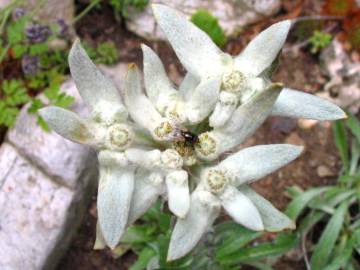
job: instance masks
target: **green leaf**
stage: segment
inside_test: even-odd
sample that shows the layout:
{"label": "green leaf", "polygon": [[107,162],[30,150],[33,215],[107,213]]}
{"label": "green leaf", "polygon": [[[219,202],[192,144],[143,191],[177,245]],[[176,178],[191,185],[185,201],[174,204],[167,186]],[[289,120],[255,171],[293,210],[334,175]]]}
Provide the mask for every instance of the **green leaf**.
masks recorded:
{"label": "green leaf", "polygon": [[44,106],[44,105],[40,99],[36,98],[34,99],[33,99],[29,108],[28,107],[28,112],[31,113],[35,113]]}
{"label": "green leaf", "polygon": [[75,98],[71,96],[67,95],[64,93],[60,93],[56,98],[53,103],[53,105],[65,108],[67,108],[72,105],[75,100]]}
{"label": "green leaf", "polygon": [[29,17],[25,16],[16,21],[11,23],[7,28],[7,40],[11,47],[12,46],[16,44],[19,43],[24,39],[25,35],[24,36],[25,30],[25,26],[28,19],[28,18]]}
{"label": "green leaf", "polygon": [[[330,189],[318,200],[315,202],[320,203],[325,205],[329,208],[333,208],[344,200],[349,198],[350,196],[354,194],[354,190],[349,190],[345,188],[341,189],[335,187],[331,189]],[[312,227],[326,216],[328,215],[328,213],[323,211],[316,210],[314,209],[309,212],[304,218],[302,218],[301,222],[298,228],[298,232],[305,233],[307,233]]]}
{"label": "green leaf", "polygon": [[98,63],[110,65],[115,64],[119,57],[117,48],[113,42],[106,42],[99,44],[96,49],[96,52],[97,54],[95,62]]}
{"label": "green leaf", "polygon": [[50,129],[46,121],[40,116],[38,116],[37,121],[37,123],[44,131],[49,132],[50,132]]}
{"label": "green leaf", "polygon": [[346,122],[353,135],[355,136],[359,144],[360,142],[360,122],[353,114],[349,113],[348,114],[348,118]]}
{"label": "green leaf", "polygon": [[27,47],[20,44],[17,44],[12,47],[12,48],[14,55],[15,58],[18,59],[22,57],[27,51]]}
{"label": "green leaf", "polygon": [[22,82],[18,80],[4,80],[1,85],[0,92],[3,95],[2,100],[0,100],[0,125],[4,125],[8,127],[13,127],[15,123],[16,118],[19,112],[19,107],[24,104],[31,100],[27,93],[27,89],[24,87]]}
{"label": "green leaf", "polygon": [[344,122],[343,120],[338,120],[340,121],[335,121],[333,124],[333,132],[335,140],[335,143],[338,149],[344,167],[347,172],[349,168],[349,151],[347,139],[347,134]]}
{"label": "green leaf", "polygon": [[159,263],[160,267],[166,267],[167,265],[167,253],[169,245],[170,238],[170,234],[166,235],[161,235],[158,237],[159,253]]}
{"label": "green leaf", "polygon": [[216,236],[218,237],[222,236],[221,240],[222,239],[225,237],[227,237],[233,233],[234,231],[237,232],[242,230],[244,228],[241,225],[233,221],[226,221],[219,224],[218,224],[214,227],[215,233]]}
{"label": "green leaf", "polygon": [[320,198],[317,198],[310,203],[309,206],[310,208],[321,210],[330,214],[333,214],[335,210],[334,207],[335,207],[342,202],[352,196],[356,194],[356,191],[345,188],[334,187],[333,189],[330,189],[325,192]]}
{"label": "green leaf", "polygon": [[[352,177],[355,174],[358,167],[358,165],[360,158],[360,144],[358,141],[354,140],[352,141],[351,150],[351,159],[350,164],[349,173]],[[351,186],[352,183],[350,181],[349,185]]]}
{"label": "green leaf", "polygon": [[149,261],[155,256],[156,256],[156,252],[151,248],[150,247],[146,247],[139,253],[137,261],[128,269],[131,270],[140,270],[145,269]]}
{"label": "green leaf", "polygon": [[318,31],[314,31],[314,32],[310,39],[309,39],[311,47],[311,53],[315,53],[314,54],[318,52],[322,49],[329,45],[332,39],[332,37],[329,33]]}
{"label": "green leaf", "polygon": [[0,110],[0,125],[4,125],[10,128],[14,126],[16,119],[17,116],[19,112],[19,109],[15,108],[10,108],[3,105],[0,105],[0,107],[4,107],[1,109]]}
{"label": "green leaf", "polygon": [[316,210],[312,210],[302,219],[300,224],[298,227],[297,231],[301,233],[307,233],[312,227],[326,216],[326,213],[321,211]]}
{"label": "green leaf", "polygon": [[44,93],[47,98],[51,100],[51,101],[56,99],[60,90],[60,88],[58,84],[54,84],[50,86],[44,90]]}
{"label": "green leaf", "polygon": [[16,107],[20,105],[22,105],[30,101],[30,98],[27,93],[25,88],[18,88],[15,92],[8,96],[4,99],[5,103],[9,106]]}
{"label": "green leaf", "polygon": [[198,10],[197,12],[192,15],[191,20],[194,24],[202,30],[207,33],[214,42],[216,44],[220,47],[222,47],[226,44],[227,40],[225,33],[219,24],[218,19],[212,15],[209,11],[205,10]]}
{"label": "green leaf", "polygon": [[287,252],[298,244],[298,239],[295,234],[291,234],[283,233],[284,234],[279,234],[273,243],[262,243],[255,246],[250,247],[246,247],[235,252],[227,256],[222,257],[218,262],[225,265],[231,265],[235,264],[242,263],[256,262],[264,258],[271,256],[276,256],[281,255]]}
{"label": "green leaf", "polygon": [[160,212],[159,216],[158,217],[158,224],[161,231],[161,232],[165,233],[169,231],[171,220],[171,215],[168,214],[164,212]]}
{"label": "green leaf", "polygon": [[43,54],[49,51],[49,48],[47,44],[45,43],[38,43],[40,44],[35,44],[30,46],[30,52],[29,52],[31,56],[39,55]]}
{"label": "green leaf", "polygon": [[297,218],[308,204],[309,202],[330,188],[331,187],[321,187],[317,188],[314,188],[302,193],[294,198],[292,202],[289,204],[285,212],[285,213],[290,219],[294,220],[298,219]]}
{"label": "green leaf", "polygon": [[353,246],[357,253],[360,255],[360,227],[358,227],[353,233],[353,237],[354,241]]}
{"label": "green leaf", "polygon": [[216,248],[215,255],[217,259],[220,259],[231,254],[231,253],[235,252],[262,235],[262,233],[249,230],[239,225],[238,226],[237,230],[232,230],[231,232],[226,239],[224,239],[220,245],[216,246]]}
{"label": "green leaf", "polygon": [[290,197],[294,198],[295,197],[299,195],[304,192],[304,190],[300,188],[301,187],[294,185],[296,186],[293,186],[289,187],[285,190],[289,193]]}
{"label": "green leaf", "polygon": [[126,231],[121,239],[121,243],[125,243],[134,244],[145,243],[155,239],[151,238],[151,234],[157,229],[152,226],[146,225],[133,225],[135,226],[130,226]]}
{"label": "green leaf", "polygon": [[2,89],[0,89],[1,90],[3,91],[5,95],[10,95],[16,92],[18,91],[16,90],[23,88],[23,83],[21,81],[13,79],[14,80],[4,80],[2,84]]}
{"label": "green leaf", "polygon": [[114,0],[110,0],[109,2],[112,7],[113,11],[114,9],[115,17],[119,20],[121,16],[125,18],[129,16],[129,11],[132,10],[143,10],[148,5],[149,1],[150,0],[128,0],[122,1]]}
{"label": "green leaf", "polygon": [[352,252],[354,241],[355,240],[351,239],[349,240],[348,240],[344,249],[332,259],[330,263],[323,268],[323,270],[337,270],[341,269],[348,263],[350,258],[352,254]]}
{"label": "green leaf", "polygon": [[312,256],[311,261],[311,265],[313,270],[320,270],[324,268],[327,264],[329,260],[331,253],[333,250],[343,224],[345,215],[347,211],[348,202],[343,202],[336,210],[334,214],[329,221],[322,234],[317,245],[315,247]]}

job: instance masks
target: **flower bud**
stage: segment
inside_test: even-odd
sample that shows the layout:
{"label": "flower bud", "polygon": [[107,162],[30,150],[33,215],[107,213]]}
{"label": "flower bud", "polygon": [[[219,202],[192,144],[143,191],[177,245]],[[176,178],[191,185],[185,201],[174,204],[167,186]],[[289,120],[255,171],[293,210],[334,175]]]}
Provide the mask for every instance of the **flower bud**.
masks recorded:
{"label": "flower bud", "polygon": [[161,155],[161,160],[163,164],[166,168],[173,169],[180,169],[183,165],[183,160],[179,153],[176,150],[172,149],[166,149]]}
{"label": "flower bud", "polygon": [[216,142],[214,138],[207,132],[204,133],[203,133],[199,136],[199,140],[197,144],[196,145],[196,150],[203,158],[207,158],[216,152],[217,143]]}
{"label": "flower bud", "polygon": [[123,124],[114,124],[108,128],[108,135],[109,147],[112,148],[124,149],[126,147],[132,142],[133,135],[131,130],[130,129],[130,128]]}

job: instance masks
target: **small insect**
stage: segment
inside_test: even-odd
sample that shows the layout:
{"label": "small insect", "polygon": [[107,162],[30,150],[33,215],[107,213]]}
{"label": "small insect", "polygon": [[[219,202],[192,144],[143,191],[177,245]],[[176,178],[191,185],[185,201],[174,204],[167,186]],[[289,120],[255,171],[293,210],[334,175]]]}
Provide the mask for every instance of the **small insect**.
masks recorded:
{"label": "small insect", "polygon": [[182,141],[184,142],[185,146],[194,147],[195,144],[198,143],[199,139],[197,135],[190,132],[191,131],[184,130],[180,130],[181,138],[182,136]]}

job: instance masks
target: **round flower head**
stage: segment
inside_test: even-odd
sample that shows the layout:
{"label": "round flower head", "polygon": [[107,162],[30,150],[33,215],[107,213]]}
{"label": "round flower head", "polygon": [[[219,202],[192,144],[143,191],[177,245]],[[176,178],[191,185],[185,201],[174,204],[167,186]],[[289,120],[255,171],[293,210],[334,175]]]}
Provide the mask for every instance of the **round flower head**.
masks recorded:
{"label": "round flower head", "polygon": [[160,195],[167,199],[170,211],[178,217],[169,245],[168,260],[174,260],[190,252],[219,214],[222,208],[238,223],[252,230],[278,231],[295,226],[293,222],[247,185],[259,179],[289,163],[300,155],[302,147],[290,145],[263,145],[246,148],[220,159],[253,134],[269,115],[276,115],[323,120],[332,120],[345,117],[344,112],[333,104],[314,96],[286,88],[280,83],[270,82],[271,70],[284,43],[291,25],[291,21],[282,21],[271,26],[259,34],[240,55],[233,57],[221,51],[206,34],[190,22],[181,14],[163,5],[153,5],[155,17],[187,72],[178,90],[169,79],[159,57],[148,47],[143,44],[145,92],[142,87],[140,73],[134,64],[130,64],[124,85],[124,104],[114,85],[96,68],[77,41],[69,54],[70,69],[81,96],[91,110],[91,118],[83,119],[71,112],[60,108],[53,107],[42,109],[41,114],[50,126],[61,135],[76,142],[91,145],[99,151],[100,175],[98,201],[97,247],[107,245],[113,248],[118,244],[125,229],[145,213]]}

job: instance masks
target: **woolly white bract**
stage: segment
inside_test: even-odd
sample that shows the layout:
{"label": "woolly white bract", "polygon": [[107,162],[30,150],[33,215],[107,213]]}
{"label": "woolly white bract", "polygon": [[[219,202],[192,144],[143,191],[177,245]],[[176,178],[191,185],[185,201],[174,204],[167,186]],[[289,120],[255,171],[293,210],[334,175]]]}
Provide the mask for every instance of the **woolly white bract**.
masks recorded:
{"label": "woolly white bract", "polygon": [[284,88],[281,83],[272,83],[270,79],[271,69],[284,43],[291,25],[290,21],[278,22],[259,34],[240,55],[233,58],[216,47],[209,37],[179,13],[165,6],[154,4],[154,13],[158,22],[188,73],[177,90],[169,79],[159,57],[148,47],[143,45],[145,92],[141,84],[141,75],[136,66],[131,64],[124,83],[124,100],[110,81],[95,66],[77,41],[73,45],[69,57],[70,70],[80,94],[93,113],[89,118],[83,119],[71,112],[57,107],[49,107],[41,110],[41,114],[53,130],[68,139],[91,146],[98,150],[100,174],[98,194],[98,222],[96,247],[108,246],[114,248],[118,244],[125,229],[145,213],[160,196],[167,199],[170,211],[178,217],[170,242],[168,259],[173,260],[181,257],[191,251],[214,221],[222,208],[237,222],[252,230],[278,231],[296,226],[293,222],[247,185],[290,163],[300,155],[302,147],[286,144],[264,145],[249,147],[233,153],[221,161],[221,155],[233,149],[254,133],[270,114],[321,120],[333,120],[345,117],[344,112],[336,106],[320,98],[294,90]]}

